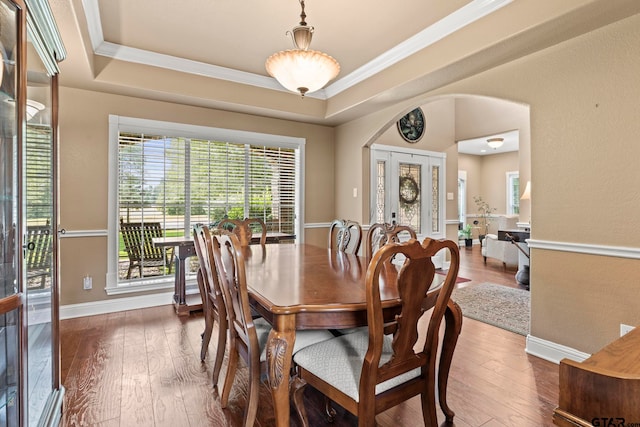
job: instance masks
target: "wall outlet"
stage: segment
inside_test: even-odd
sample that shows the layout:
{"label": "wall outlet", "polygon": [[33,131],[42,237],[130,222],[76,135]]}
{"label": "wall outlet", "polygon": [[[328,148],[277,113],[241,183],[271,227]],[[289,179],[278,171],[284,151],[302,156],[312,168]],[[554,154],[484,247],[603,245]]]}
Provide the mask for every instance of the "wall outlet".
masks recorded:
{"label": "wall outlet", "polygon": [[629,325],[621,324],[620,325],[620,336],[622,336],[634,329],[636,328],[634,327]]}
{"label": "wall outlet", "polygon": [[91,290],[92,288],[92,277],[90,276],[85,276],[83,279],[83,289],[86,290]]}

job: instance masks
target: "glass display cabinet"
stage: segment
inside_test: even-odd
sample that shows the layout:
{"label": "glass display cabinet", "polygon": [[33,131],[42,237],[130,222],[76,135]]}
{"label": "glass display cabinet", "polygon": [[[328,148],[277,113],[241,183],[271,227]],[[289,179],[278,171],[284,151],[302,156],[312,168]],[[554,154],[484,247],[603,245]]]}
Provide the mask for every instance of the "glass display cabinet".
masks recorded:
{"label": "glass display cabinet", "polygon": [[0,284],[0,426],[47,426],[60,424],[63,391],[59,376],[59,360],[57,250],[56,226],[57,222],[57,86],[58,62],[66,56],[47,0],[0,0]]}

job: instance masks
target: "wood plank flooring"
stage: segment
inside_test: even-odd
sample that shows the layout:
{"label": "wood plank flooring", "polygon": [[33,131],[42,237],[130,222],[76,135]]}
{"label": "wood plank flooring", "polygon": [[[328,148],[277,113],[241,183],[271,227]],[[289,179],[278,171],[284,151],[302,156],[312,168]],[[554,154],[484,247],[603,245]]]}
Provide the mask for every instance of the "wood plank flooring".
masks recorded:
{"label": "wood plank flooring", "polygon": [[[241,426],[248,370],[243,366],[234,385],[229,407],[223,410],[211,383],[213,361],[210,355],[204,364],[199,361],[200,336],[205,324],[200,311],[184,317],[176,316],[171,305],[61,321],[62,378],[66,391],[62,426],[138,426]],[[524,353],[525,337],[464,317],[462,332],[454,356],[449,382],[449,405],[456,413],[453,425],[458,427],[535,426],[552,426],[552,412],[558,401],[558,366]],[[515,287],[514,270],[503,271],[502,264],[492,259],[483,264],[479,246],[469,250],[461,249],[461,267],[458,276],[473,279],[458,286],[470,286],[484,281]],[[377,426],[388,427],[422,425],[420,399],[415,398],[377,416]],[[327,424],[322,414],[323,397],[309,387],[305,396],[312,426],[332,425],[337,427],[358,425],[355,417],[338,407],[338,415],[334,424]],[[274,426],[274,417],[268,388],[262,385],[257,422],[262,426]],[[298,426],[296,417],[292,412],[292,426]],[[444,415],[438,412],[439,421],[444,425]],[[215,330],[211,348],[215,345]]]}

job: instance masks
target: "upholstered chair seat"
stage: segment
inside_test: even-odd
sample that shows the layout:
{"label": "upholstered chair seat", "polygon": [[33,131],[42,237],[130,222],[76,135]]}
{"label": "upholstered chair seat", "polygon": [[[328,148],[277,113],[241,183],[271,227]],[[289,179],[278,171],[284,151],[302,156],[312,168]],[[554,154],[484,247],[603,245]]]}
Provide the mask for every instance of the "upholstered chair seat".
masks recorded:
{"label": "upholstered chair seat", "polygon": [[[295,363],[305,367],[307,371],[319,377],[357,402],[359,402],[359,395],[358,391],[362,367],[369,343],[369,331],[365,328],[358,331],[341,336],[330,340],[307,346],[295,353],[294,358]],[[420,375],[420,368],[408,372],[376,385],[376,395],[381,393]],[[392,343],[393,339],[392,335],[385,335],[380,362],[380,366],[388,362],[393,354]]]}

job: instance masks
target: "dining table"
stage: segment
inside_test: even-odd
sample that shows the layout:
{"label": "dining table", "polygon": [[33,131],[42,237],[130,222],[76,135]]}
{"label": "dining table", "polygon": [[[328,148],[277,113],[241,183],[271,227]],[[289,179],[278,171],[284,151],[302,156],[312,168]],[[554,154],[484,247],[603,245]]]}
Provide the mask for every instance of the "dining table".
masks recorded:
{"label": "dining table", "polygon": [[[176,313],[180,316],[188,315],[193,311],[202,310],[202,300],[196,285],[193,286],[192,293],[187,288],[186,282],[187,268],[187,260],[191,257],[196,255],[193,237],[191,234],[187,236],[174,236],[158,237],[152,238],[152,244],[157,247],[163,248],[176,247],[174,291],[173,302]],[[294,234],[278,232],[267,232],[266,241],[269,244],[273,244],[294,241],[296,236]],[[259,234],[252,237],[252,243],[258,243],[260,238]]]}
{"label": "dining table", "polygon": [[[314,329],[341,329],[367,326],[365,278],[369,260],[365,257],[302,243],[282,245],[253,245],[244,249],[246,277],[251,307],[273,326],[266,345],[268,385],[272,394],[277,426],[289,426],[290,416],[290,375],[292,363],[292,352],[297,330]],[[453,413],[447,404],[446,395],[448,375],[456,342],[462,326],[462,314],[459,306],[450,299],[445,316],[445,329],[440,356],[438,374],[438,397],[441,408],[447,417],[453,417]],[[392,280],[385,280],[381,285],[381,297],[385,320],[391,320],[400,311],[400,301],[396,283]],[[431,289],[424,297],[423,307],[427,309],[433,306],[444,276],[436,274]]]}

